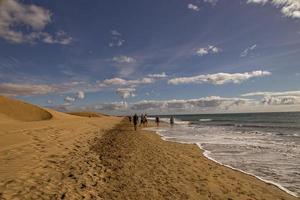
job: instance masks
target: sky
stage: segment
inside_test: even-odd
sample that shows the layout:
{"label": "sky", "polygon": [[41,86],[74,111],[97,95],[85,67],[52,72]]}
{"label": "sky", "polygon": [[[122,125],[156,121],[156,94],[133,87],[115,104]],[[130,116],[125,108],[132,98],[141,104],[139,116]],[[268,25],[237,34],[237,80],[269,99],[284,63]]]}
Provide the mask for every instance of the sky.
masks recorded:
{"label": "sky", "polygon": [[122,114],[146,112],[152,114],[247,112],[292,111],[300,111],[300,0],[140,0],[123,1],[119,0],[80,0],[67,1],[57,0],[0,0],[0,95],[21,99],[39,105],[64,111],[87,110],[116,114]]}

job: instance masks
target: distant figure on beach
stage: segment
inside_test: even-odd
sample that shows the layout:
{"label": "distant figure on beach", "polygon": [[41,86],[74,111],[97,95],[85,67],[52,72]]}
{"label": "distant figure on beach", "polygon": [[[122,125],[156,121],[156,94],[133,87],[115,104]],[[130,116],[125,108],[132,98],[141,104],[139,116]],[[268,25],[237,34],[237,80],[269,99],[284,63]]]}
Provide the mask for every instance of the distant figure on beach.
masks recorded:
{"label": "distant figure on beach", "polygon": [[144,125],[144,116],[145,115],[141,114],[140,125],[141,127],[142,125],[143,123]]}
{"label": "distant figure on beach", "polygon": [[148,124],[147,113],[146,115],[145,113],[144,118],[144,126],[146,126],[147,128]]}
{"label": "distant figure on beach", "polygon": [[138,118],[137,114],[136,113],[133,117],[134,130],[137,130]]}
{"label": "distant figure on beach", "polygon": [[155,119],[157,127],[159,126],[160,120],[158,116],[156,116],[156,119]]}
{"label": "distant figure on beach", "polygon": [[174,116],[171,116],[170,119],[170,125],[173,126],[174,124]]}
{"label": "distant figure on beach", "polygon": [[130,116],[128,116],[129,121],[131,124],[132,120],[132,117]]}

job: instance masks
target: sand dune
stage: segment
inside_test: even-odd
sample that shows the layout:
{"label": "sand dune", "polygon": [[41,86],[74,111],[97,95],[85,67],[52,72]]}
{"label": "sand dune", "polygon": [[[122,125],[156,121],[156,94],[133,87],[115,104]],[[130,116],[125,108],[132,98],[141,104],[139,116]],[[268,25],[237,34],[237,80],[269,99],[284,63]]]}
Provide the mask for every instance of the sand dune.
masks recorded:
{"label": "sand dune", "polygon": [[[80,199],[84,196],[89,196],[89,191],[81,189],[82,185],[91,178],[88,174],[92,173],[94,165],[98,165],[89,148],[89,144],[95,137],[99,137],[120,122],[120,118],[108,116],[104,116],[100,118],[91,118],[75,116],[47,109],[43,109],[29,104],[3,97],[1,97],[0,107],[0,199],[58,199]],[[102,172],[94,170],[93,174],[98,173]],[[77,179],[80,175],[81,179]]]}
{"label": "sand dune", "polygon": [[108,116],[103,114],[92,112],[70,112],[72,113],[68,113],[68,114],[77,116],[86,117],[99,117]]}
{"label": "sand dune", "polygon": [[14,120],[27,121],[33,121],[48,120],[52,118],[52,117],[51,113],[37,106],[32,105],[21,101],[19,100],[11,99],[1,96],[0,97],[0,112],[2,116],[2,118],[7,117]]}

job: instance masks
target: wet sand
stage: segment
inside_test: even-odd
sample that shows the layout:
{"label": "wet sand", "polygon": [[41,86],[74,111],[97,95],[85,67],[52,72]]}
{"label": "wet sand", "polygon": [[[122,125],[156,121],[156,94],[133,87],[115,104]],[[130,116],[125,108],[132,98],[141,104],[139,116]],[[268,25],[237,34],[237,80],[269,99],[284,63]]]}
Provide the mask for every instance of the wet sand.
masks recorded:
{"label": "wet sand", "polygon": [[204,157],[201,151],[196,145],[175,143],[164,141],[155,133],[148,131],[140,130],[135,132],[127,122],[124,122],[115,129],[110,131],[101,137],[92,148],[99,156],[105,168],[105,183],[101,191],[102,198],[107,199],[202,199],[216,199],[225,200],[235,199],[239,200],[258,199],[274,200],[277,199],[298,199],[281,190],[275,186],[261,181],[256,178],[220,165]]}

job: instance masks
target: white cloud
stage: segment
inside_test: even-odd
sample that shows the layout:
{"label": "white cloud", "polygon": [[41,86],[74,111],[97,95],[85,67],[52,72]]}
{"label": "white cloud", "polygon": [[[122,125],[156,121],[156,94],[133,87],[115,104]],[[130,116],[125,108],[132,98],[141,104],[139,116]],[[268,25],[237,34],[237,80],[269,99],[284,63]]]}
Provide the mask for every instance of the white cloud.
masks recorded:
{"label": "white cloud", "polygon": [[282,92],[255,92],[243,94],[241,96],[245,97],[256,96],[300,96],[300,91],[286,91]]}
{"label": "white cloud", "polygon": [[123,102],[114,102],[112,103],[100,104],[93,107],[97,110],[102,110],[107,111],[122,110],[127,109],[127,104]]}
{"label": "white cloud", "polygon": [[300,104],[300,91],[284,91],[282,92],[254,92],[243,94],[240,96],[245,97],[262,96],[261,103],[269,105],[285,105]]}
{"label": "white cloud", "polygon": [[289,105],[300,104],[300,96],[266,96],[260,101],[264,104],[269,105]]}
{"label": "white cloud", "polygon": [[122,34],[116,30],[112,30],[110,31],[111,33],[111,38],[109,43],[109,47],[118,47],[122,46],[125,42],[126,41],[122,38]]}
{"label": "white cloud", "polygon": [[[51,12],[43,7],[37,6],[33,4],[27,5],[22,3],[17,0],[5,0],[0,2],[0,37],[10,42],[15,43],[33,43],[37,41],[41,41],[46,43],[50,43],[68,44],[71,42],[72,38],[68,36],[62,31],[56,32],[55,36],[43,31],[43,30],[51,21]],[[22,26],[26,26],[29,28],[29,32],[23,32],[17,29]]]}
{"label": "white cloud", "polygon": [[65,103],[72,103],[76,101],[76,99],[72,97],[68,96],[67,95],[64,99]]}
{"label": "white cloud", "polygon": [[101,85],[101,87],[120,86],[127,86],[127,88],[120,88],[116,90],[116,92],[122,99],[126,99],[130,97],[134,97],[135,96],[134,92],[136,87],[138,87],[142,85],[152,84],[153,83],[158,79],[163,78],[168,76],[164,73],[160,74],[150,74],[145,77],[140,79],[130,80],[126,80],[122,78],[118,78],[106,79],[100,83]]}
{"label": "white cloud", "polygon": [[247,0],[247,3],[257,4],[261,4],[264,5],[268,3],[269,3],[276,7],[281,9],[281,12],[284,16],[292,18],[300,18],[300,1],[298,0]]}
{"label": "white cloud", "polygon": [[64,31],[59,31],[55,33],[55,36],[50,35],[50,34],[45,32],[39,33],[36,36],[36,38],[38,38],[44,42],[46,43],[53,44],[61,44],[66,45],[71,43],[72,42],[72,38],[68,36],[67,35]]}
{"label": "white cloud", "polygon": [[116,90],[116,93],[123,99],[125,99],[129,97],[133,97],[135,96],[134,92],[136,87],[138,87],[142,85],[152,84],[153,83],[158,79],[163,78],[168,76],[164,73],[160,74],[152,74],[146,75],[148,76],[140,79],[128,80],[127,80],[118,77],[110,79],[106,79],[100,83],[103,87],[116,86],[126,86],[129,88],[120,88]]}
{"label": "white cloud", "polygon": [[125,56],[116,56],[112,58],[112,61],[117,63],[120,64],[128,64],[135,63],[136,61],[133,57]]}
{"label": "white cloud", "polygon": [[134,97],[135,96],[134,91],[135,93],[135,89],[133,88],[118,88],[116,91],[116,92],[121,98],[125,100],[126,99],[130,97]]}
{"label": "white cloud", "polygon": [[194,10],[195,11],[199,11],[200,10],[198,6],[190,3],[189,5],[188,3],[188,9]]}
{"label": "white cloud", "polygon": [[247,3],[251,3],[264,4],[268,2],[268,0],[247,0]]}
{"label": "white cloud", "polygon": [[71,104],[76,102],[77,100],[81,100],[85,98],[85,93],[83,91],[79,91],[74,95],[70,96],[66,96],[64,99],[65,104],[63,105],[71,105]]}
{"label": "white cloud", "polygon": [[15,83],[0,83],[0,95],[11,96],[28,96],[43,95],[50,94],[55,93],[53,94],[72,93],[76,93],[76,91],[80,91],[75,95],[75,98],[81,98],[84,96],[84,92],[80,90],[84,89],[88,91],[98,91],[100,90],[99,86],[90,84],[83,82],[65,82],[67,83],[49,84],[37,84]]}
{"label": "white cloud", "polygon": [[[101,103],[96,105],[84,106],[79,109],[86,110],[99,111],[118,114],[123,113],[146,112],[155,114],[159,113],[163,114],[174,113],[196,113],[203,112],[201,113],[228,112],[239,112],[276,111],[289,110],[294,109],[299,110],[300,100],[300,96],[293,96],[265,97],[260,100],[249,99],[245,98],[233,98],[214,96],[209,96],[211,97],[206,97],[194,99],[189,99],[179,100],[175,99],[167,100],[146,100],[140,101],[133,103],[127,104],[124,97],[122,102]],[[128,99],[131,94],[135,91],[130,88],[123,88],[124,94],[126,93]],[[72,102],[68,104],[66,103],[63,105],[68,106],[69,110],[70,110],[72,106]]]}
{"label": "white cloud", "polygon": [[148,77],[153,78],[164,78],[168,77],[166,73],[164,72],[160,73],[162,74],[149,74]]}
{"label": "white cloud", "polygon": [[205,48],[201,48],[197,49],[196,53],[201,56],[205,55],[209,53],[207,49]]}
{"label": "white cloud", "polygon": [[203,56],[209,54],[215,54],[221,52],[221,49],[215,46],[211,45],[207,46],[209,47],[205,47],[196,49],[196,54],[200,56]]}
{"label": "white cloud", "polygon": [[212,3],[210,4],[214,5],[219,1],[217,0],[202,0],[207,3]]}
{"label": "white cloud", "polygon": [[127,85],[128,83],[128,81],[124,79],[120,78],[114,78],[110,79],[105,79],[103,82],[103,84],[108,85]]}
{"label": "white cloud", "polygon": [[108,86],[115,85],[119,85],[119,86],[123,85],[127,85],[134,86],[142,84],[150,84],[154,82],[155,80],[153,78],[149,78],[145,77],[145,78],[133,80],[127,80],[120,78],[105,79],[103,82],[104,85]]}
{"label": "white cloud", "polygon": [[207,97],[195,99],[181,100],[166,100],[164,101],[146,100],[134,103],[131,105],[131,109],[136,110],[159,110],[161,109],[170,111],[173,110],[183,110],[188,111],[206,108],[213,108],[228,109],[228,107],[244,104],[251,101],[252,100],[240,98],[227,98],[216,96],[210,96],[212,97]]}
{"label": "white cloud", "polygon": [[121,111],[127,109],[127,103],[121,102],[112,102],[110,103],[101,103],[93,105],[83,106],[77,107],[75,110],[75,108],[72,110],[87,111],[100,112],[104,112]]}
{"label": "white cloud", "polygon": [[78,91],[76,94],[76,99],[84,99],[85,98],[85,94],[84,91]]}
{"label": "white cloud", "polygon": [[116,30],[111,30],[111,35],[116,36],[120,36],[123,35]]}
{"label": "white cloud", "polygon": [[257,46],[255,43],[254,45],[250,46],[250,47],[245,49],[240,55],[242,57],[246,57],[250,52],[254,50]]}
{"label": "white cloud", "polygon": [[256,71],[241,73],[231,73],[233,74],[227,73],[219,73],[213,74],[201,75],[190,77],[183,77],[170,79],[167,83],[175,85],[182,84],[195,83],[199,84],[208,83],[216,85],[221,85],[227,83],[240,83],[254,77],[262,77],[266,76],[271,75],[271,72],[265,71],[263,71],[259,70],[261,71]]}
{"label": "white cloud", "polygon": [[47,100],[47,104],[53,104],[54,103],[53,100],[49,100],[51,99]]}
{"label": "white cloud", "polygon": [[43,95],[45,94],[52,93],[56,92],[60,90],[58,87],[51,85],[25,84],[4,83],[3,83],[1,83],[0,86],[0,93],[1,95],[10,96],[19,96],[17,95],[24,96]]}
{"label": "white cloud", "polygon": [[125,41],[126,40],[120,39],[114,39],[109,43],[109,47],[119,47],[123,45]]}

